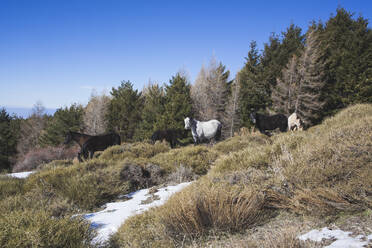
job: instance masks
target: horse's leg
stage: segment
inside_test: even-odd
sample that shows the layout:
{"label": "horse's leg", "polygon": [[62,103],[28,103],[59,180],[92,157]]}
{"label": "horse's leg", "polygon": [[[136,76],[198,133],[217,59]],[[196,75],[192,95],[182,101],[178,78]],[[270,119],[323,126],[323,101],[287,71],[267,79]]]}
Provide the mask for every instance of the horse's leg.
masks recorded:
{"label": "horse's leg", "polygon": [[77,155],[78,158],[79,163],[80,162],[84,162],[83,161],[81,157],[81,152],[82,151],[78,152],[78,157]]}
{"label": "horse's leg", "polygon": [[92,159],[94,154],[94,150],[90,150],[92,151],[89,151],[89,155],[90,159]]}

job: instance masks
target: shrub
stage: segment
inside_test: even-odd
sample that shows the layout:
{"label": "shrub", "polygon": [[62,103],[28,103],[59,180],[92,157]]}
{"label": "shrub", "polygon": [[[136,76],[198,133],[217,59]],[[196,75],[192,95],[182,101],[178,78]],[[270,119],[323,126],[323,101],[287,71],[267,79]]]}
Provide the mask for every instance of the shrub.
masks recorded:
{"label": "shrub", "polygon": [[160,153],[168,152],[170,149],[169,145],[165,142],[158,142],[153,145],[148,143],[142,142],[138,142],[131,144],[127,143],[119,146],[113,146],[107,149],[100,155],[100,159],[105,160],[122,160],[126,158],[149,158],[154,156]]}
{"label": "shrub", "polygon": [[196,179],[197,177],[193,172],[191,168],[187,167],[184,167],[182,164],[181,166],[177,168],[175,172],[171,173],[168,177],[167,181],[171,182],[176,183],[188,182]]}
{"label": "shrub", "polygon": [[0,246],[5,248],[22,247],[87,247],[91,247],[91,241],[94,236],[94,232],[89,228],[89,224],[83,220],[77,217],[73,218],[69,217],[61,218],[52,218],[46,211],[36,211],[31,210],[27,211],[14,211],[10,213],[0,215]]}
{"label": "shrub", "polygon": [[228,231],[233,232],[237,231],[260,224],[269,216],[269,211],[265,207],[265,199],[264,195],[258,191],[248,187],[230,187],[224,184],[196,183],[183,191],[173,196],[164,206],[159,209],[159,221],[165,226],[167,234],[176,240],[181,240],[185,237],[192,238],[204,235],[211,229],[221,231]]}
{"label": "shrub", "polygon": [[34,149],[28,152],[25,156],[18,159],[18,161],[13,168],[13,172],[28,171],[33,170],[40,166],[44,165],[54,160],[59,160],[70,159],[72,160],[77,155],[78,151],[78,147],[73,147],[65,149],[65,148],[61,146],[59,147],[50,147],[40,148]]}
{"label": "shrub", "polygon": [[183,148],[173,149],[168,152],[158,154],[150,159],[151,162],[158,165],[168,173],[175,171],[178,167],[182,166],[191,168],[195,174],[201,175],[206,174],[209,169],[211,165],[216,159],[218,157],[218,153],[204,146],[189,146]]}
{"label": "shrub", "polygon": [[219,152],[220,153],[227,154],[231,152],[241,151],[243,149],[249,146],[251,147],[264,145],[270,143],[270,140],[267,136],[260,133],[254,133],[252,134],[238,135],[228,139],[222,142],[217,143],[214,147],[213,145],[213,150],[215,150]]}
{"label": "shrub", "polygon": [[142,214],[134,216],[126,220],[122,226],[118,230],[110,239],[111,247],[144,247],[163,248],[173,247],[173,243],[171,241],[166,235],[164,231],[164,226],[156,219],[158,218],[156,214],[155,215],[152,209]]}
{"label": "shrub", "polygon": [[152,164],[148,164],[145,166],[135,164],[125,163],[123,167],[120,172],[120,179],[123,181],[128,181],[130,185],[130,190],[135,190],[146,187],[147,188],[152,186],[157,185],[165,181],[164,176],[164,172],[159,166]]}
{"label": "shrub", "polygon": [[0,199],[4,199],[6,197],[21,193],[23,192],[23,188],[24,180],[15,178],[3,177],[5,178],[0,178]]}
{"label": "shrub", "polygon": [[120,180],[120,166],[108,166],[105,164],[96,160],[90,160],[88,162],[69,167],[58,167],[50,170],[40,171],[39,173],[30,176],[25,185],[26,190],[30,190],[37,187],[41,190],[47,191],[51,194],[57,195],[67,199],[83,209],[90,210],[108,201],[113,199],[118,195],[124,193],[129,193],[129,187],[128,182]]}

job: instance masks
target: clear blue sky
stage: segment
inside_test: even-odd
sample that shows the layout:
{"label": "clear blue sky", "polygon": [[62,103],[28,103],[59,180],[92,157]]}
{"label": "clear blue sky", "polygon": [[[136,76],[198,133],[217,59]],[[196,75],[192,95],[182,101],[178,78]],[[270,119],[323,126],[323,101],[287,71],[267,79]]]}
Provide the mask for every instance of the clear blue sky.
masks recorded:
{"label": "clear blue sky", "polygon": [[317,20],[326,21],[338,6],[370,20],[372,13],[372,1],[351,0],[271,1],[236,1],[232,0],[218,1],[174,1],[76,0],[0,0],[0,106],[32,107],[37,101],[41,101],[45,107],[52,108],[68,106],[74,102],[86,104],[93,88],[100,92],[106,88],[108,95],[111,87],[117,87],[122,80],[130,80],[139,91],[150,80],[161,83],[167,83],[171,77],[180,70],[186,71],[192,83],[204,62],[206,65],[213,54],[231,71],[232,77],[243,65],[251,40],[256,40],[261,49],[272,32],[280,33],[293,23],[306,30],[310,21]]}

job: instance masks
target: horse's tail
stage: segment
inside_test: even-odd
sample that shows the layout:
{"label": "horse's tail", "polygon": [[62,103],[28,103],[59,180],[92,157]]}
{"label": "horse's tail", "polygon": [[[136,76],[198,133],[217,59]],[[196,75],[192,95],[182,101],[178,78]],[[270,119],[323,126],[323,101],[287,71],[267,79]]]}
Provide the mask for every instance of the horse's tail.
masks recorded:
{"label": "horse's tail", "polygon": [[217,130],[215,137],[215,140],[218,141],[221,139],[222,128],[222,124],[219,124]]}

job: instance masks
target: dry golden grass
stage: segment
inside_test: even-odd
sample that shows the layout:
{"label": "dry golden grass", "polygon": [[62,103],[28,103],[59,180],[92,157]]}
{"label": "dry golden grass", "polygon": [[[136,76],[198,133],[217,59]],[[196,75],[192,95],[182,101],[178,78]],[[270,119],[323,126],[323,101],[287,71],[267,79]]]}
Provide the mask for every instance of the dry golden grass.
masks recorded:
{"label": "dry golden grass", "polygon": [[136,143],[124,143],[124,144],[111,147],[102,152],[100,156],[100,159],[105,161],[112,160],[116,161],[125,159],[130,158],[149,158],[154,156],[157,154],[167,152],[170,150],[169,144],[165,142],[158,142],[153,145],[148,143],[142,142],[138,142]]}
{"label": "dry golden grass", "polygon": [[176,240],[181,240],[185,237],[192,238],[204,235],[211,229],[216,230],[233,232],[257,225],[266,220],[273,212],[265,207],[265,197],[263,193],[249,187],[228,187],[227,185],[219,183],[215,184],[205,182],[203,183],[196,183],[170,199],[165,206],[159,209],[159,220],[165,226],[167,234]]}
{"label": "dry golden grass", "polygon": [[171,151],[164,153],[160,153],[151,158],[150,161],[158,165],[163,169],[168,172],[173,172],[177,170],[177,168],[182,166],[186,167],[191,168],[194,173],[200,175],[206,174],[212,164],[218,157],[218,153],[210,148],[203,145],[195,146],[191,145],[183,148],[172,149]]}
{"label": "dry golden grass", "polygon": [[[207,154],[214,150],[219,156],[206,176],[170,199],[165,205],[152,213],[157,226],[162,226],[160,236],[167,240],[173,240],[178,247],[186,240],[190,242],[209,235],[211,231],[232,233],[259,225],[273,217],[272,213],[285,211],[317,217],[327,217],[360,212],[372,207],[372,130],[372,105],[356,105],[342,111],[334,117],[325,120],[323,124],[302,132],[291,132],[275,135],[268,141],[259,135],[235,137],[219,144],[212,148],[184,148],[157,155],[165,166],[171,154],[177,162],[178,156],[187,154],[189,149],[193,152],[198,149],[204,149]],[[308,247],[297,240],[291,229],[286,228],[276,233],[272,240],[260,243],[255,247]],[[136,229],[131,229],[118,234],[128,236]],[[195,160],[195,167],[200,166],[200,161],[206,161],[202,159]],[[190,156],[184,156],[185,164]]]}
{"label": "dry golden grass", "polygon": [[154,214],[153,209],[144,213],[128,219],[111,238],[108,247],[123,247],[134,248],[138,247],[165,248],[174,247],[173,242],[165,233],[164,227],[161,225],[157,219],[157,215]]}

